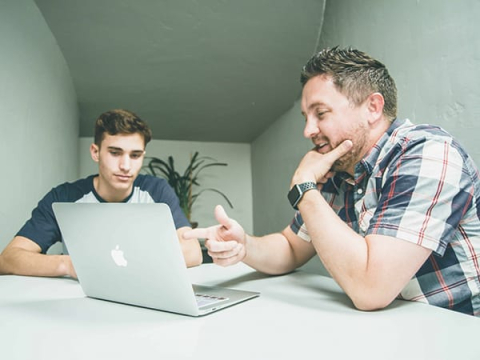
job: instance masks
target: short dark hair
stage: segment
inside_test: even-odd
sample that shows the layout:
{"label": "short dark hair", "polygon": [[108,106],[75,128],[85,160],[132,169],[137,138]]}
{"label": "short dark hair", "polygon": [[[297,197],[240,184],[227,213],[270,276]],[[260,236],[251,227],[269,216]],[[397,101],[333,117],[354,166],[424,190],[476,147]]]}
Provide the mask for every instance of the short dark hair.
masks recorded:
{"label": "short dark hair", "polygon": [[356,105],[360,104],[372,93],[377,92],[381,94],[384,98],[385,103],[383,112],[391,121],[397,117],[397,88],[385,65],[361,51],[351,48],[341,49],[338,47],[328,48],[324,49],[313,56],[302,69],[300,80],[303,87],[312,78],[317,76],[324,75],[331,78],[337,90],[346,96],[350,101]]}
{"label": "short dark hair", "polygon": [[145,147],[152,138],[152,132],[146,123],[135,114],[130,111],[122,109],[115,109],[102,113],[95,122],[95,128],[94,143],[99,147],[106,133],[110,135],[125,134],[133,134],[138,133],[143,136]]}

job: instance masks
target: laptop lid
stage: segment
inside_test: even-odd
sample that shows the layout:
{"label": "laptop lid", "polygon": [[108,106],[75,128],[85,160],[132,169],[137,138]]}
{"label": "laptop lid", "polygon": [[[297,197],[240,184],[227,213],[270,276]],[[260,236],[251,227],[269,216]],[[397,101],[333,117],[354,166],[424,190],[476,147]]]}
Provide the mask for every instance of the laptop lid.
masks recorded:
{"label": "laptop lid", "polygon": [[201,287],[202,295],[223,298],[210,305],[199,307],[194,293],[169,207],[161,203],[138,204],[124,203],[53,203],[53,209],[62,234],[63,240],[70,256],[81,286],[86,295],[90,297],[194,316],[203,315],[257,296],[259,293],[220,288]]}

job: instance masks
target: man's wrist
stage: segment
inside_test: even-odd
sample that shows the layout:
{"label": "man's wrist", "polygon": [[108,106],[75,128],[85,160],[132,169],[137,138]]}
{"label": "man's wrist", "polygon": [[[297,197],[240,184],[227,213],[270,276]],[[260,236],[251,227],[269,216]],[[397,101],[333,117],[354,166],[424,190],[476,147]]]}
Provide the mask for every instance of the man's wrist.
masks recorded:
{"label": "man's wrist", "polygon": [[298,184],[294,184],[290,190],[287,196],[290,203],[295,210],[298,210],[298,205],[302,199],[304,194],[309,191],[312,190],[317,189],[317,185],[315,182],[311,181],[307,181],[307,182],[300,183]]}

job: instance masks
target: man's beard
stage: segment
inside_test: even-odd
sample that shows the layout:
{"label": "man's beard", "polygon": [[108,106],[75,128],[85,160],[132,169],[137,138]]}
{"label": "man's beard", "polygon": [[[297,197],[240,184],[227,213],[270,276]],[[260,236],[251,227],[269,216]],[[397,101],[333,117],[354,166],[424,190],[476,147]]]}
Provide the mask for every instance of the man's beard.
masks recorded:
{"label": "man's beard", "polygon": [[[352,137],[350,139],[353,143],[352,149],[347,153],[338,159],[333,163],[332,170],[336,172],[347,172],[351,171],[360,160],[363,153],[368,143],[368,131],[367,127],[360,123],[357,128],[352,131]],[[355,133],[355,138],[353,135]]]}

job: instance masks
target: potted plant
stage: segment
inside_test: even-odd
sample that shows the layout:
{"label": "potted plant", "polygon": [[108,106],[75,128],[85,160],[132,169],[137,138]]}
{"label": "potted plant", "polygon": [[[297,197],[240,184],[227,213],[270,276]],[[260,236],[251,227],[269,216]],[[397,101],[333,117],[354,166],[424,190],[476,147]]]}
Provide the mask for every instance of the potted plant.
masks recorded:
{"label": "potted plant", "polygon": [[144,160],[148,161],[144,168],[148,174],[166,179],[175,192],[180,201],[180,205],[188,220],[194,225],[191,221],[192,206],[201,194],[208,191],[220,194],[232,209],[234,207],[226,195],[222,192],[216,189],[210,188],[204,188],[197,192],[194,192],[194,186],[200,186],[199,179],[199,175],[204,169],[215,166],[227,166],[227,164],[219,162],[212,158],[203,156],[199,156],[198,150],[190,157],[190,161],[186,169],[182,174],[175,169],[173,156],[169,156],[167,162],[157,157],[148,157]]}

